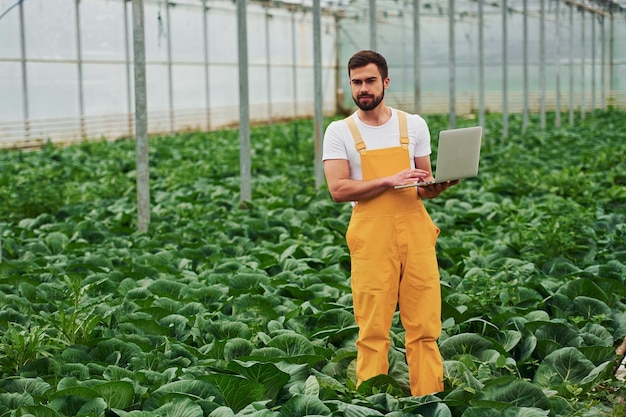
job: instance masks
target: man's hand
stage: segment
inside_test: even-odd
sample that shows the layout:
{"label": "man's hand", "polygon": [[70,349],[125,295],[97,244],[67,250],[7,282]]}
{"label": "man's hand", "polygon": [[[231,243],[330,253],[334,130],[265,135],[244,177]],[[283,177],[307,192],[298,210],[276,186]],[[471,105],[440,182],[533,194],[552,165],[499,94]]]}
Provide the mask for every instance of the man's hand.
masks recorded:
{"label": "man's hand", "polygon": [[434,198],[440,195],[440,194],[451,186],[456,185],[461,181],[457,180],[452,180],[454,181],[449,181],[441,183],[431,184],[420,187],[419,194],[421,198],[428,199]]}
{"label": "man's hand", "polygon": [[406,169],[396,174],[389,177],[389,184],[391,187],[413,183],[418,182],[425,182],[433,180],[432,175],[428,171],[421,169]]}

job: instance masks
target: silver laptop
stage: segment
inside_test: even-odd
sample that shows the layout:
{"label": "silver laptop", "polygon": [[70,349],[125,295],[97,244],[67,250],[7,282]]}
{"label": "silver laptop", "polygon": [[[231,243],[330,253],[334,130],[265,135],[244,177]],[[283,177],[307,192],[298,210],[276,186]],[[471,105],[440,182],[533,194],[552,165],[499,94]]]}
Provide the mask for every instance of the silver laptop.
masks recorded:
{"label": "silver laptop", "polygon": [[435,179],[434,181],[426,182],[417,182],[393,187],[397,189],[409,187],[419,186],[474,177],[478,174],[480,152],[482,137],[482,126],[452,129],[441,131],[439,137]]}

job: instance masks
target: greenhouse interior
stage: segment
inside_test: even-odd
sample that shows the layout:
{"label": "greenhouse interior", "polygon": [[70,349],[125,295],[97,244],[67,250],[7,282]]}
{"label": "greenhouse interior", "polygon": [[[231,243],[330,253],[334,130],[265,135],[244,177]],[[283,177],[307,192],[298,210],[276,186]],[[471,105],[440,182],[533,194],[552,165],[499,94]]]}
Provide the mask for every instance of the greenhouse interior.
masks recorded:
{"label": "greenhouse interior", "polygon": [[[0,417],[293,417],[316,416],[347,417],[626,417],[626,0],[0,0]],[[421,315],[424,305],[397,305],[386,336],[381,339],[384,372],[362,379],[364,332],[353,304],[355,259],[348,245],[361,199],[338,199],[322,155],[326,133],[360,110],[347,62],[358,50],[381,52],[389,67],[389,83],[383,103],[424,122],[433,174],[438,166],[440,132],[481,127],[479,173],[428,191],[429,185],[409,187],[432,222],[441,305],[436,343],[444,376],[437,392],[416,394],[414,384],[426,370],[415,370],[409,310]],[[372,229],[377,238],[397,232],[391,228]],[[419,245],[432,237],[418,234]]]}

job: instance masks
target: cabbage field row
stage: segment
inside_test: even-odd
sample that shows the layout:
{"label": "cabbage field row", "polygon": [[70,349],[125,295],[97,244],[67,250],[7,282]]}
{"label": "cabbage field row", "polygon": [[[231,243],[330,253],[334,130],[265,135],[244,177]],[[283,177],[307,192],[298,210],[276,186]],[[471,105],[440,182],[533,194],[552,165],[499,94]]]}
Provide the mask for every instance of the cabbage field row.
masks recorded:
{"label": "cabbage field row", "polygon": [[[349,256],[344,238],[351,206],[333,203],[326,189],[316,190],[314,183],[313,123],[308,120],[252,128],[252,201],[240,205],[238,130],[150,138],[151,223],[148,233],[136,233],[135,143],[131,140],[92,142],[69,147],[45,146],[37,152],[0,151],[0,232],[2,240],[0,271],[0,417],[115,416],[211,417],[388,416],[461,417],[624,416],[625,384],[613,375],[621,359],[614,351],[626,334],[626,112],[611,110],[589,114],[573,127],[539,129],[535,118],[526,134],[521,134],[521,119],[512,116],[507,139],[500,138],[500,115],[487,116],[479,177],[467,180],[426,204],[441,233],[438,244],[443,302],[443,333],[439,342],[445,365],[445,391],[433,396],[410,397],[404,353],[404,334],[398,316],[393,323],[389,374],[376,377],[355,388],[354,370],[356,329],[350,292]],[[427,117],[433,136],[447,125],[447,116]],[[459,120],[458,125],[471,125],[474,120]]]}

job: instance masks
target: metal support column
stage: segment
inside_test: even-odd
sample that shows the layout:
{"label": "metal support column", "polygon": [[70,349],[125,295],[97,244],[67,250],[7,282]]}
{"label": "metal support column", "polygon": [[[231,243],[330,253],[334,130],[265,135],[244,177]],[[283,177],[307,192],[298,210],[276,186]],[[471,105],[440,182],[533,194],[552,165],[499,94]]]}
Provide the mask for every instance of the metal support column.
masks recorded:
{"label": "metal support column", "polygon": [[377,52],[377,32],[376,9],[376,0],[369,0],[369,25],[370,37],[369,41],[370,45],[370,49]]}
{"label": "metal support column", "polygon": [[132,0],[125,0],[121,3],[123,4],[124,28],[124,41],[126,82],[126,107],[127,117],[128,135],[133,137],[133,118],[132,95],[132,91],[131,58],[130,45],[131,43],[129,29],[128,2]]}
{"label": "metal support column", "polygon": [[173,72],[173,67],[172,46],[170,5],[169,1],[165,1],[166,21],[166,41],[167,63],[168,92],[168,105],[169,123],[170,131],[172,134],[175,130],[174,101]]}
{"label": "metal support column", "polygon": [[522,132],[526,132],[529,122],[529,83],[528,60],[528,0],[523,0],[523,91],[523,115]]}
{"label": "metal support column", "polygon": [[413,0],[413,47],[414,63],[413,67],[414,71],[414,109],[415,113],[420,114],[421,112],[421,71],[420,42],[420,19],[419,15],[420,11],[420,0]]}
{"label": "metal support column", "polygon": [[456,118],[455,75],[455,32],[454,9],[454,0],[449,0],[448,21],[449,19],[449,128],[456,128]]}
{"label": "metal support column", "polygon": [[246,200],[251,201],[251,161],[250,138],[249,96],[248,52],[247,33],[247,0],[237,0],[238,43],[238,61],[239,83],[239,106],[240,118],[239,122],[240,140],[240,199],[242,206]]}
{"label": "metal support column", "polygon": [[615,66],[615,27],[614,18],[611,18],[609,22],[609,86],[609,91],[610,91],[609,101],[612,105],[614,98],[614,92],[616,89],[617,84]]}
{"label": "metal support column", "polygon": [[27,61],[26,45],[25,26],[24,6],[22,1],[19,5],[20,38],[21,65],[22,83],[23,112],[24,124],[24,135],[25,139],[30,139],[30,121],[29,98],[28,82]]}
{"label": "metal support column", "polygon": [[208,19],[208,13],[209,9],[207,4],[207,0],[202,0],[203,16],[203,48],[204,70],[205,97],[206,113],[206,121],[207,131],[211,131],[211,108],[210,85],[210,67],[209,62],[210,58],[208,30],[209,30]]}
{"label": "metal support column", "polygon": [[147,100],[145,46],[144,11],[143,0],[133,0],[133,20],[135,95],[136,152],[136,169],[138,220],[138,232],[147,232],[150,221],[150,203],[149,170],[147,124]]}
{"label": "metal support column", "polygon": [[292,10],[291,15],[292,37],[292,83],[293,93],[292,91],[293,99],[293,113],[294,117],[298,117],[298,100],[297,63],[297,40],[296,23],[295,10]]}
{"label": "metal support column", "polygon": [[580,57],[581,73],[581,94],[580,115],[581,119],[585,119],[586,107],[585,95],[586,93],[585,66],[586,62],[585,39],[585,10],[581,8],[581,37],[580,41],[581,45]]}
{"label": "metal support column", "polygon": [[592,13],[591,16],[591,54],[591,110],[592,112],[596,110],[596,55],[595,51],[596,41],[596,22],[597,16]]}
{"label": "metal support column", "polygon": [[484,127],[485,121],[485,91],[484,58],[484,0],[478,0],[478,51],[479,63],[478,61],[479,69],[478,73],[479,115],[479,125]]}
{"label": "metal support column", "polygon": [[539,21],[539,94],[541,94],[541,100],[540,119],[541,129],[546,129],[546,0],[540,0]]}
{"label": "metal support column", "polygon": [[508,11],[507,0],[502,0],[502,53],[502,96],[502,138],[508,138],[508,57],[507,53],[508,49],[508,44],[507,15]]}
{"label": "metal support column", "polygon": [[606,17],[601,15],[600,20],[600,25],[601,59],[601,66],[600,64],[601,72],[601,84],[600,105],[603,110],[606,109],[606,45],[606,29],[605,25]]}
{"label": "metal support column", "polygon": [[272,95],[271,62],[271,51],[270,32],[270,26],[269,21],[271,17],[268,6],[266,7],[265,14],[265,37],[266,59],[266,80],[267,102],[268,120],[268,124],[272,124]]}
{"label": "metal support column", "polygon": [[313,0],[313,45],[314,49],[313,54],[314,60],[314,101],[315,105],[314,122],[315,156],[314,167],[315,165],[315,186],[317,190],[323,185],[324,177],[322,159],[323,123],[323,108],[322,85],[322,65],[321,42],[321,11],[320,0]]}
{"label": "metal support column", "polygon": [[81,27],[80,26],[80,0],[75,0],[75,19],[76,41],[76,50],[78,86],[78,100],[80,123],[80,135],[83,140],[87,137],[85,126],[84,101],[83,80],[82,57]]}
{"label": "metal support column", "polygon": [[572,126],[574,123],[574,21],[573,17],[574,11],[574,6],[570,4],[569,13],[569,46],[570,50],[569,55],[569,124]]}
{"label": "metal support column", "polygon": [[560,18],[560,1],[557,1],[555,15],[556,13],[556,49],[555,54],[556,90],[555,127],[561,127],[561,85],[560,81],[561,64],[561,41]]}

